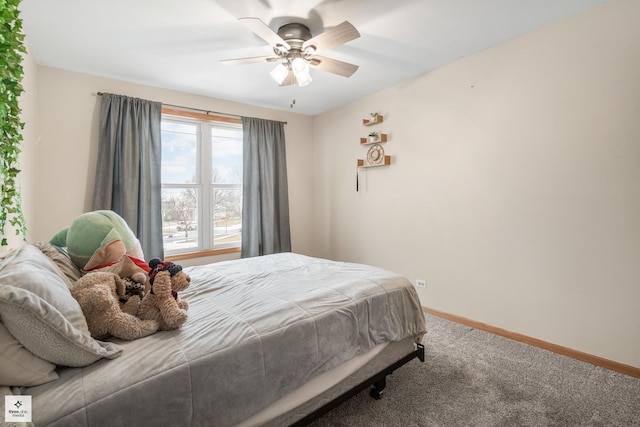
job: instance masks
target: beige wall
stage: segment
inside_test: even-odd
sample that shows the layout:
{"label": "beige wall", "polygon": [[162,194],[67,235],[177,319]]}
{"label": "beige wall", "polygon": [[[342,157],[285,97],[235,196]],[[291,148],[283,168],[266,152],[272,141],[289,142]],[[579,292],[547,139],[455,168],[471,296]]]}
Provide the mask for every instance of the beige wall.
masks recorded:
{"label": "beige wall", "polygon": [[[97,138],[99,103],[97,92],[108,92],[158,101],[165,103],[241,115],[258,117],[289,122],[285,128],[287,147],[288,173],[290,196],[290,209],[293,250],[310,255],[312,248],[312,176],[309,172],[312,149],[312,118],[307,116],[255,107],[119,81],[46,67],[38,67],[37,73],[38,123],[37,142],[37,167],[25,176],[36,176],[36,189],[34,193],[38,215],[29,222],[29,241],[49,240],[56,232],[68,226],[75,217],[91,209],[97,151]],[[214,258],[193,261],[198,263],[214,261]],[[238,258],[237,254],[216,259]],[[187,266],[193,262],[182,262]]]}
{"label": "beige wall", "polygon": [[[46,240],[90,206],[96,150],[98,91],[112,92],[175,104],[286,121],[293,244],[295,251],[323,257],[375,264],[428,282],[428,288],[418,290],[424,305],[624,363],[640,367],[640,310],[636,309],[640,296],[640,166],[640,32],[633,17],[640,16],[640,3],[635,0],[614,0],[598,8],[314,118],[280,112],[48,68],[28,66],[25,141],[22,181],[30,241]],[[393,165],[361,172],[361,192],[355,192],[356,160],[367,152],[357,141],[369,130],[360,125],[362,118],[375,109],[386,117],[378,128],[391,136],[385,150],[393,156]]]}
{"label": "beige wall", "polygon": [[[624,363],[640,367],[640,107],[640,1],[615,0],[586,13],[535,32],[314,118],[315,198],[315,233],[316,255],[383,266],[411,278],[428,280],[428,289],[418,289],[423,305]],[[357,142],[371,130],[360,123],[372,110],[384,114],[384,122],[375,128],[390,134],[385,150],[394,157],[390,166],[361,171],[361,192],[355,192],[356,158],[364,158],[367,149]]]}

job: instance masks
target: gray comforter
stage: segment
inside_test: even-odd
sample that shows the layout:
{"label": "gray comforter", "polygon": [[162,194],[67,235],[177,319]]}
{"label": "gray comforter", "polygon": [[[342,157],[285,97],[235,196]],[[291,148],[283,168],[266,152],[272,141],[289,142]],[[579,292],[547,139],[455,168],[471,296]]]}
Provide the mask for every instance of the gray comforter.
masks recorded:
{"label": "gray comforter", "polygon": [[385,270],[357,264],[335,262],[287,253],[187,268],[193,283],[180,296],[190,303],[189,320],[180,330],[159,333],[131,342],[113,341],[125,347],[122,356],[112,360],[101,360],[85,368],[68,368],[61,371],[59,380],[24,391],[33,398],[33,416],[35,425],[73,426],[131,425],[144,426],[227,426],[236,424],[312,378],[381,343],[411,337],[419,340],[425,332],[424,319],[416,292],[408,280]]}

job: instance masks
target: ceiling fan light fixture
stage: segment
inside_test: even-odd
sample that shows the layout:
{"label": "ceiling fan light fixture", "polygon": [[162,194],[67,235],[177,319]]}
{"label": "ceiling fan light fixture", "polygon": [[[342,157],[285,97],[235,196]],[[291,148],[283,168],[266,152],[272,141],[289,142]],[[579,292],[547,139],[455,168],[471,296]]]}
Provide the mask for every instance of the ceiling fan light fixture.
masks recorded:
{"label": "ceiling fan light fixture", "polygon": [[298,76],[299,75],[308,74],[309,70],[309,64],[303,58],[297,57],[293,59],[291,66],[292,66],[292,70],[296,76],[297,78]]}
{"label": "ceiling fan light fixture", "polygon": [[304,87],[311,83],[312,79],[309,73],[309,72],[304,73],[306,74],[296,75],[296,79],[299,86],[300,87]]}
{"label": "ceiling fan light fixture", "polygon": [[297,57],[292,60],[291,67],[293,72],[300,87],[306,86],[311,83],[312,79],[309,72],[309,65],[307,61],[300,57]]}
{"label": "ceiling fan light fixture", "polygon": [[287,77],[289,73],[289,71],[285,65],[283,64],[278,64],[270,73],[270,74],[274,81],[280,85],[282,84]]}

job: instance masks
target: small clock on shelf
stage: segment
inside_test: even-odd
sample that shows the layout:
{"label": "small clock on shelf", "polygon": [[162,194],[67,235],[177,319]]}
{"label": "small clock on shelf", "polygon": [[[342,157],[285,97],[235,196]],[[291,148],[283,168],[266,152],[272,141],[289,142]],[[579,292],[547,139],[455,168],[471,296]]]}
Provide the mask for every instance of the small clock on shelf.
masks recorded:
{"label": "small clock on shelf", "polygon": [[384,148],[379,144],[373,144],[369,149],[367,153],[367,165],[373,166],[380,165],[384,163]]}

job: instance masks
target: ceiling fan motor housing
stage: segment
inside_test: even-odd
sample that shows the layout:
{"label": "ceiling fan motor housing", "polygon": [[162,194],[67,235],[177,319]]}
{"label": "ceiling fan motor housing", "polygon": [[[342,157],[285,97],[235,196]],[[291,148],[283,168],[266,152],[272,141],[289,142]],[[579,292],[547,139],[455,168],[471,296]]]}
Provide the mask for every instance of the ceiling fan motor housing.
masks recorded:
{"label": "ceiling fan motor housing", "polygon": [[303,42],[311,38],[312,36],[309,28],[302,24],[298,23],[289,23],[281,26],[279,29],[277,34],[284,40],[291,44],[291,42],[299,42],[301,46]]}
{"label": "ceiling fan motor housing", "polygon": [[[301,56],[308,56],[314,53],[315,49],[315,46],[309,46],[305,49],[302,48],[304,42],[312,38],[312,35],[308,27],[299,23],[289,23],[281,26],[278,30],[278,35],[291,46],[289,53],[292,57]],[[274,48],[274,52],[278,53],[278,49]]]}

